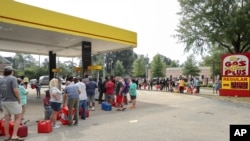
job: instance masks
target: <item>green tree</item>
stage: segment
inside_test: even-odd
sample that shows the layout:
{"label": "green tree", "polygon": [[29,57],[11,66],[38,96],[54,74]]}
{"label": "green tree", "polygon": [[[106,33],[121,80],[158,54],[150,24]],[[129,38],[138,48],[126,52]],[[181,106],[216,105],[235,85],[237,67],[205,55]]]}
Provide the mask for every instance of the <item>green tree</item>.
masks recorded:
{"label": "green tree", "polygon": [[37,63],[35,59],[32,55],[29,54],[17,53],[16,54],[13,58],[12,61],[13,59],[13,64],[14,68],[16,68],[20,70],[23,70],[23,72],[26,67],[30,67],[36,65]]}
{"label": "green tree", "polygon": [[179,40],[181,42],[185,43],[186,47],[185,48],[186,51],[193,49],[194,52],[198,52],[203,53],[209,46],[213,45],[219,48],[223,48],[227,49],[229,53],[240,53],[249,51],[250,47],[250,16],[249,12],[250,6],[250,0],[178,0],[182,10],[178,13],[181,17],[180,24],[177,29],[177,34],[175,35]]}
{"label": "green tree", "polygon": [[194,55],[189,55],[191,56],[188,56],[186,61],[184,63],[182,70],[182,74],[186,76],[187,76],[187,79],[190,75],[191,77],[195,76],[199,76],[200,70],[198,66],[197,67],[197,63],[194,57]]}
{"label": "green tree", "polygon": [[151,64],[151,69],[152,77],[164,77],[166,74],[166,64],[163,60],[162,56],[159,54],[158,54],[154,56],[152,61]]}
{"label": "green tree", "polygon": [[146,72],[145,68],[146,70],[145,65],[146,65],[145,62],[144,58],[142,56],[138,58],[133,62],[133,64],[132,75],[136,77],[144,77],[145,75],[145,70]]}
{"label": "green tree", "polygon": [[49,62],[48,58],[45,58],[43,62],[42,63],[42,67],[47,68],[48,70]]}
{"label": "green tree", "polygon": [[111,70],[115,67],[115,63],[117,60],[121,61],[123,65],[125,70],[124,74],[130,74],[132,69],[132,65],[134,61],[137,57],[137,54],[132,51],[134,50],[128,49],[130,50],[126,50],[118,51],[114,52],[106,53],[106,60],[105,62],[107,69],[106,73],[107,72],[111,72]]}
{"label": "green tree", "polygon": [[125,72],[123,64],[121,61],[117,60],[115,64],[114,73],[115,76],[124,76],[124,70]]}
{"label": "green tree", "polygon": [[180,65],[180,64],[179,60],[171,60],[171,64],[167,67],[179,67]]}
{"label": "green tree", "polygon": [[177,60],[172,60],[169,58],[165,56],[161,55],[160,55],[163,61],[164,63],[165,61],[166,66],[169,67],[178,67],[179,65],[179,61]]}
{"label": "green tree", "polygon": [[210,66],[211,68],[210,73],[211,71],[211,76],[213,75],[213,71],[214,71],[214,75],[216,76],[221,75],[221,68],[222,70],[221,63],[222,65],[221,59],[221,55],[224,54],[225,54],[225,50],[222,48],[219,49],[215,47],[211,47],[211,48],[208,53],[210,55],[207,55],[202,59],[203,61],[199,63],[201,67],[202,66]]}
{"label": "green tree", "polygon": [[72,75],[72,70],[70,65],[69,67],[67,63],[67,65],[64,63],[59,62],[57,65],[59,66],[57,67],[61,69],[61,73],[60,71],[59,76],[63,77],[64,79],[67,75],[68,76]]}

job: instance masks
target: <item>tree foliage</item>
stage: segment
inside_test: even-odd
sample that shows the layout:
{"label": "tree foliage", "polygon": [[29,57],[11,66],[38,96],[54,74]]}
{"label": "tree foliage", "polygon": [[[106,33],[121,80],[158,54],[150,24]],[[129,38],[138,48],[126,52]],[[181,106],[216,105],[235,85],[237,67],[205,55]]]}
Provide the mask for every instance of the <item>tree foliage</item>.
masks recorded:
{"label": "tree foliage", "polygon": [[137,55],[133,50],[129,49],[127,50],[123,50],[114,52],[110,52],[103,54],[94,55],[92,58],[92,62],[93,64],[97,64],[102,65],[105,70],[105,72],[110,75],[112,70],[112,73],[115,66],[115,62],[116,64],[117,60],[121,61],[124,67],[124,75],[129,74],[130,74],[132,69],[132,65],[134,61],[137,57]]}
{"label": "tree foliage", "polygon": [[32,55],[29,54],[17,53],[16,54],[13,58],[12,60],[13,62],[13,67],[19,69],[23,70],[27,67],[31,67],[36,65],[37,63],[35,59]]}
{"label": "tree foliage", "polygon": [[178,67],[180,65],[178,60],[172,60],[169,58],[163,55],[160,55],[160,56],[165,64],[166,64],[167,67]]}
{"label": "tree foliage", "polygon": [[223,48],[227,49],[229,53],[240,53],[249,51],[250,47],[250,0],[178,0],[182,10],[178,13],[181,17],[180,24],[177,29],[177,33],[175,36],[182,42],[186,44],[185,50],[188,51],[192,49],[194,52],[198,52],[202,53],[206,50],[208,46],[213,45],[219,48]]}
{"label": "tree foliage", "polygon": [[221,59],[221,55],[226,53],[224,49],[222,48],[219,49],[215,47],[211,47],[209,51],[208,52],[209,55],[205,56],[202,60],[204,61],[200,62],[200,66],[210,66],[211,68],[210,73],[211,71],[211,76],[213,75],[213,71],[214,71],[214,75],[216,76],[221,75],[221,67],[222,69],[221,63],[222,65]]}
{"label": "tree foliage", "polygon": [[186,76],[187,76],[187,79],[190,75],[191,77],[194,76],[199,76],[200,71],[201,71],[197,65],[197,63],[194,57],[194,55],[189,55],[191,56],[188,56],[186,61],[185,61],[183,66],[182,69],[182,74]]}
{"label": "tree foliage", "polygon": [[124,70],[125,72],[123,64],[121,61],[117,60],[115,64],[114,71],[114,75],[117,76],[124,76]]}
{"label": "tree foliage", "polygon": [[136,59],[133,63],[132,75],[136,77],[144,77],[145,75],[145,70],[146,72],[145,68],[146,70],[145,65],[146,65],[145,60],[143,56],[140,56],[140,57]]}
{"label": "tree foliage", "polygon": [[151,64],[151,69],[152,77],[164,77],[166,74],[166,64],[163,59],[161,55],[159,54],[158,54],[154,56]]}

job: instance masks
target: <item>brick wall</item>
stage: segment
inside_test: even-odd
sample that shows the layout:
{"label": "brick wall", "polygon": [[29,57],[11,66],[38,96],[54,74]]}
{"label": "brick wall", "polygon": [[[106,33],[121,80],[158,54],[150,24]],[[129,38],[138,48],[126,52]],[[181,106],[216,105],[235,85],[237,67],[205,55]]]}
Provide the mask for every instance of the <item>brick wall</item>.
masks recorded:
{"label": "brick wall", "polygon": [[[185,77],[187,77],[182,74],[182,68],[166,68],[166,75],[164,75],[168,78],[170,78],[170,75],[172,75],[172,78],[179,78],[180,74],[181,75]],[[211,67],[199,67],[199,68],[201,71],[199,75],[200,75],[199,77],[201,80],[203,75],[203,80],[208,79],[208,81],[211,81],[212,80],[211,75],[212,77]],[[152,78],[150,69],[148,71],[148,79]]]}

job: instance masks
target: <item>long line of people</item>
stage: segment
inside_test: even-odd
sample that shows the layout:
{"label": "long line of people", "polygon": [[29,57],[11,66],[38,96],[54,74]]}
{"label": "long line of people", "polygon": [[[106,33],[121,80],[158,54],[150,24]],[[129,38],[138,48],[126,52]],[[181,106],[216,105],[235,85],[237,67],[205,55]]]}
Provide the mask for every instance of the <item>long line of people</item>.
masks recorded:
{"label": "long line of people", "polygon": [[136,97],[137,91],[136,93],[137,86],[134,79],[131,80],[127,78],[122,79],[121,77],[117,77],[110,76],[110,78],[106,77],[104,81],[102,81],[102,78],[99,79],[98,84],[90,77],[81,79],[82,78],[78,78],[68,77],[66,81],[66,85],[62,89],[58,89],[58,79],[54,78],[50,81],[49,85],[50,89],[45,92],[50,94],[48,95],[47,93],[43,100],[44,104],[44,109],[47,111],[45,115],[48,117],[51,113],[50,119],[54,128],[60,128],[59,124],[56,124],[56,120],[59,113],[62,107],[68,106],[68,126],[78,125],[78,114],[81,109],[82,111],[80,117],[81,119],[86,120],[86,111],[88,110],[95,111],[95,95],[97,88],[99,93],[99,97],[98,101],[100,105],[104,101],[105,101],[111,104],[118,109],[116,111],[123,111],[127,109],[126,105],[128,105],[128,94],[129,92],[131,105],[129,108],[136,108]]}
{"label": "long line of people", "polygon": [[[60,128],[60,124],[57,124],[58,116],[63,107],[68,107],[68,126],[78,125],[78,119],[79,117],[84,120],[86,120],[88,110],[95,111],[95,93],[97,88],[100,94],[99,99],[99,104],[105,101],[111,104],[116,107],[117,111],[125,111],[129,102],[132,105],[128,108],[134,109],[136,107],[137,85],[135,79],[116,77],[111,76],[105,78],[104,82],[100,77],[98,85],[91,77],[80,79],[82,78],[78,78],[68,77],[65,86],[61,87],[58,78],[52,78],[49,83],[49,89],[45,91],[45,95],[43,99],[42,99],[45,112],[45,118],[50,120],[53,128]],[[15,114],[14,123],[14,130],[12,136],[7,132],[5,136],[5,140],[13,139],[18,140],[25,140],[17,135],[17,131],[22,119],[24,119],[25,107],[27,100],[26,96],[28,93],[22,85],[23,81],[13,76],[15,70],[11,67],[6,67],[4,70],[5,77],[1,79],[0,84],[1,101],[0,108],[5,115],[4,128],[8,132],[9,128],[8,124],[11,119],[11,114]],[[79,110],[82,110],[81,114],[79,116]],[[102,99],[103,95],[106,98]],[[9,102],[10,98],[13,101]],[[130,102],[128,100],[130,96]]]}
{"label": "long line of people", "polygon": [[156,90],[172,92],[184,93],[199,93],[200,91],[200,83],[198,79],[196,78],[190,78],[190,80],[184,80],[181,76],[179,79],[175,79],[175,80],[167,78],[155,79],[150,79],[150,80],[139,78],[136,79],[137,89],[142,90]]}

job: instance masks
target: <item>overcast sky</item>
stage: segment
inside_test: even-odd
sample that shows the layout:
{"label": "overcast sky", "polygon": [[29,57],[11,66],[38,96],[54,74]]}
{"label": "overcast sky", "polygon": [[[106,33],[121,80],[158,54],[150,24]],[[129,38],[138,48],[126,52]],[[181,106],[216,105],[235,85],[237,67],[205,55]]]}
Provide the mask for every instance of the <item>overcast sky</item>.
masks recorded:
{"label": "overcast sky", "polygon": [[186,59],[187,55],[183,53],[184,46],[181,44],[177,44],[177,39],[170,37],[175,34],[175,30],[178,24],[179,18],[176,13],[179,11],[179,6],[177,0],[17,0],[24,3],[43,8],[74,16],[98,22],[107,24],[113,26],[137,32],[138,40],[138,46],[133,50],[138,54],[148,55],[152,61],[153,56],[158,53],[163,55],[173,60],[179,60],[182,64]]}

